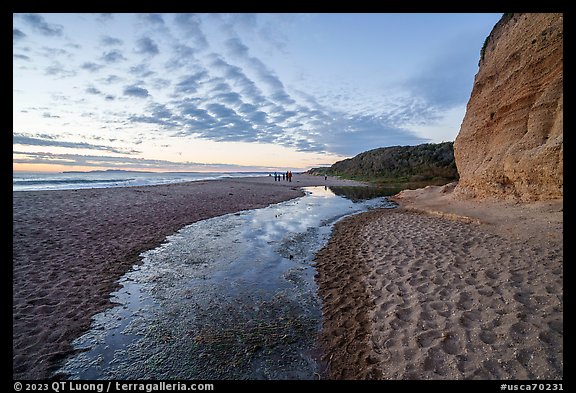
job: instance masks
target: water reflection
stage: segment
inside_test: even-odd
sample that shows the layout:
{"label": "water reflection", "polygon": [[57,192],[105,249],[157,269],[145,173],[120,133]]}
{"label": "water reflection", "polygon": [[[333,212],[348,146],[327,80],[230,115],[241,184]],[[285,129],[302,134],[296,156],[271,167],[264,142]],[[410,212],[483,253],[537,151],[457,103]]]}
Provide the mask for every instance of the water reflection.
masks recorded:
{"label": "water reflection", "polygon": [[328,188],[336,195],[344,197],[353,201],[362,201],[375,198],[389,196],[394,195],[400,191],[395,187],[391,188],[377,187],[364,187],[342,186],[332,186]]}
{"label": "water reflection", "polygon": [[356,203],[322,187],[305,188],[307,196],[261,209],[241,212],[198,222],[182,229],[161,246],[143,254],[143,262],[120,280],[124,287],[112,295],[120,305],[95,316],[92,328],[75,342],[74,346],[87,350],[68,360],[62,371],[73,378],[90,379],[311,379],[322,370],[313,355],[316,335],[320,327],[321,309],[314,278],[313,257],[328,239],[333,223],[343,216],[377,207],[393,207],[384,197]]}

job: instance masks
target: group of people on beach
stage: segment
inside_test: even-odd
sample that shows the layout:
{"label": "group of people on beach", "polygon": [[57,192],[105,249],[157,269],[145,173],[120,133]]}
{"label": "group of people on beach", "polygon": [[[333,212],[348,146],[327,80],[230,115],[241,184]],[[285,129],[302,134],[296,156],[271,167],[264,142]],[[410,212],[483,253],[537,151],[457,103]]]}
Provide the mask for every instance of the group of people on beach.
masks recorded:
{"label": "group of people on beach", "polygon": [[[281,173],[274,172],[274,179],[275,181],[279,181],[283,180],[291,182],[292,180],[292,176],[293,176],[291,171],[288,171],[284,173],[279,174]],[[271,173],[270,176],[272,176]]]}

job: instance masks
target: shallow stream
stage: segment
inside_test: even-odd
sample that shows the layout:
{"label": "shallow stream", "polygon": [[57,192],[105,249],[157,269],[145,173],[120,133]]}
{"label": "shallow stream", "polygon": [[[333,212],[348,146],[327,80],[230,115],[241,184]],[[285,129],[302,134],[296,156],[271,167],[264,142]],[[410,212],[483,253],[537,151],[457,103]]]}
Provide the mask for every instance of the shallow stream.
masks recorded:
{"label": "shallow stream", "polygon": [[143,262],[119,279],[123,287],[112,295],[112,301],[119,305],[94,316],[91,330],[73,342],[74,347],[83,351],[68,359],[61,371],[76,379],[316,379],[324,372],[315,355],[315,341],[321,325],[321,304],[314,279],[315,270],[313,264],[315,253],[328,241],[333,224],[344,216],[374,208],[395,207],[384,198],[366,194],[373,199],[363,200],[355,191],[353,200],[323,187],[306,187],[306,196],[260,209],[250,210],[201,221],[187,226],[168,238],[164,244],[142,254]]}

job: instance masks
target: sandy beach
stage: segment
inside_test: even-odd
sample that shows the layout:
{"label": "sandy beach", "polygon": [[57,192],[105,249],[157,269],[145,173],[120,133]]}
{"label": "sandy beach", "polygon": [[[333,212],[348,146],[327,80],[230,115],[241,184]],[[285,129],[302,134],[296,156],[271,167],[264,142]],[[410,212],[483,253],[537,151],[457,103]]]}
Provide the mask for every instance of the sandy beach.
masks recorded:
{"label": "sandy beach", "polygon": [[324,323],[321,338],[329,379],[560,379],[563,375],[563,233],[562,200],[524,204],[496,201],[460,201],[452,198],[449,186],[402,192],[395,200],[401,205],[396,209],[373,211],[344,219],[336,225],[330,243],[317,254],[317,280],[323,300]]}
{"label": "sandy beach", "polygon": [[292,182],[274,182],[273,177],[230,179],[154,186],[56,191],[13,192],[13,379],[47,379],[61,365],[61,361],[72,352],[71,342],[89,327],[93,315],[111,306],[109,295],[117,286],[116,280],[140,260],[140,253],[158,246],[166,237],[186,225],[201,220],[229,213],[262,207],[303,195],[299,187],[317,185],[356,185],[360,183],[316,176],[295,175]]}

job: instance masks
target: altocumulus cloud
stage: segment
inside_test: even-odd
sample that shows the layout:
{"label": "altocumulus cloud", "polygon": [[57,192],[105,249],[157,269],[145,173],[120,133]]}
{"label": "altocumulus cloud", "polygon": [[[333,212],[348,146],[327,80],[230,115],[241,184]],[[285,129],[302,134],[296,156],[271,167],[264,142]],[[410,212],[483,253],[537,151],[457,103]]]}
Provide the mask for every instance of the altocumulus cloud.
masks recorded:
{"label": "altocumulus cloud", "polygon": [[241,166],[241,165],[213,163],[201,163],[188,161],[182,162],[163,160],[146,159],[142,158],[121,156],[104,156],[73,154],[42,152],[33,152],[13,151],[13,154],[23,156],[13,158],[13,163],[40,164],[54,164],[68,166],[107,167],[110,168],[128,168],[132,167],[147,168],[180,169],[188,170],[195,169],[218,171],[236,170],[240,169],[247,170],[262,170],[262,168]]}
{"label": "altocumulus cloud", "polygon": [[164,26],[165,22],[162,16],[163,15],[151,13],[153,14],[139,14],[140,17],[144,22],[159,26]]}
{"label": "altocumulus cloud", "polygon": [[95,72],[103,68],[103,65],[91,62],[84,62],[80,67],[91,72]]}
{"label": "altocumulus cloud", "polygon": [[150,95],[147,89],[132,85],[133,86],[126,86],[123,91],[124,96],[130,96],[142,98],[147,98],[145,97],[151,96]]}
{"label": "altocumulus cloud", "polygon": [[26,34],[21,31],[22,30],[17,29],[13,29],[13,41],[17,41],[21,40],[26,37]]}
{"label": "altocumulus cloud", "polygon": [[127,60],[125,56],[118,50],[114,50],[106,52],[102,55],[102,60],[108,63],[116,63],[118,62]]}
{"label": "altocumulus cloud", "polygon": [[[453,84],[453,76],[468,82],[449,67],[459,61],[460,52],[430,60],[428,65],[434,72],[414,75],[403,81],[395,82],[408,97],[395,100],[394,106],[365,104],[347,90],[343,92],[335,87],[318,88],[314,83],[304,86],[297,83],[306,83],[305,71],[301,80],[292,78],[275,67],[262,50],[263,40],[281,37],[263,29],[261,17],[253,14],[182,15],[136,14],[131,25],[125,23],[129,18],[104,15],[93,40],[95,55],[83,57],[83,51],[68,45],[73,41],[66,21],[63,26],[48,23],[52,17],[33,14],[19,14],[14,17],[13,35],[15,68],[30,70],[29,61],[46,58],[45,63],[38,63],[38,70],[53,79],[77,76],[76,89],[84,94],[85,105],[94,105],[81,110],[93,115],[93,121],[119,125],[116,129],[140,132],[139,123],[148,123],[150,128],[174,138],[191,136],[217,141],[259,142],[285,146],[300,151],[352,155],[374,147],[428,142],[408,129],[412,124],[430,122],[444,108],[450,108],[466,101],[467,86]],[[103,101],[115,101],[124,108],[115,112],[95,107]],[[38,115],[57,107],[53,100],[45,103]],[[53,118],[45,122],[56,126],[57,120],[47,112]],[[95,127],[105,128],[109,125],[95,123]],[[42,146],[57,146],[44,141]],[[349,101],[358,105],[343,105]],[[68,121],[62,112],[62,122]],[[63,36],[64,40],[49,38]],[[59,45],[68,50],[54,48]]]}
{"label": "altocumulus cloud", "polygon": [[184,13],[182,14],[177,14],[175,17],[175,21],[176,23],[184,33],[186,39],[194,43],[196,49],[200,50],[204,49],[208,47],[208,43],[207,39],[202,30],[201,25],[201,19],[199,15],[188,13]]}
{"label": "altocumulus cloud", "polygon": [[76,76],[76,72],[73,70],[66,69],[60,62],[55,61],[49,66],[45,68],[45,74],[48,75],[56,76],[61,78],[65,78],[72,77]]}
{"label": "altocumulus cloud", "polygon": [[100,95],[103,93],[101,91],[94,87],[89,87],[85,90],[87,94]]}
{"label": "altocumulus cloud", "polygon": [[153,56],[158,54],[159,50],[157,45],[151,38],[147,37],[143,37],[137,41],[136,52],[136,53]]}
{"label": "altocumulus cloud", "polygon": [[51,146],[69,148],[76,148],[96,150],[107,151],[122,154],[130,154],[139,153],[138,151],[132,150],[127,150],[101,145],[97,145],[84,142],[72,142],[57,140],[50,136],[31,136],[27,134],[17,133],[13,135],[13,144],[33,146]]}
{"label": "altocumulus cloud", "polygon": [[124,42],[120,39],[106,35],[102,37],[101,38],[101,43],[104,45],[109,46],[122,45],[123,43]]}
{"label": "altocumulus cloud", "polygon": [[29,61],[30,61],[30,57],[25,55],[17,54],[13,54],[13,58],[16,59],[24,60]]}
{"label": "altocumulus cloud", "polygon": [[63,26],[60,25],[47,23],[45,19],[41,15],[35,14],[25,14],[21,16],[24,21],[33,28],[33,30],[43,35],[48,36],[61,36],[63,33]]}

